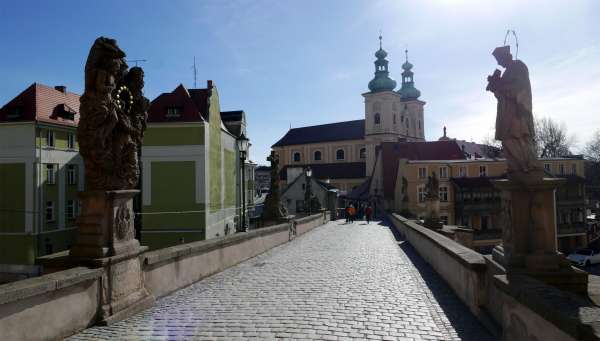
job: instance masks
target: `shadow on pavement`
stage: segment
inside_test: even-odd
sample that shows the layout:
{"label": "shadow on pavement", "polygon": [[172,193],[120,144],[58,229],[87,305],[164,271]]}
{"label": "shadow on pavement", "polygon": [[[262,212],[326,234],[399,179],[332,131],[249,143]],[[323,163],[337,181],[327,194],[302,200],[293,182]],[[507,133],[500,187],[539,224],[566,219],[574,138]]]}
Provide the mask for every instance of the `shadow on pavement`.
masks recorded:
{"label": "shadow on pavement", "polygon": [[399,246],[419,273],[424,284],[430,291],[442,310],[441,314],[445,315],[456,332],[459,338],[463,340],[495,340],[492,336],[470,311],[467,307],[452,290],[442,277],[440,277],[430,265],[424,261],[418,253],[399,233],[386,222],[381,223],[391,230]]}

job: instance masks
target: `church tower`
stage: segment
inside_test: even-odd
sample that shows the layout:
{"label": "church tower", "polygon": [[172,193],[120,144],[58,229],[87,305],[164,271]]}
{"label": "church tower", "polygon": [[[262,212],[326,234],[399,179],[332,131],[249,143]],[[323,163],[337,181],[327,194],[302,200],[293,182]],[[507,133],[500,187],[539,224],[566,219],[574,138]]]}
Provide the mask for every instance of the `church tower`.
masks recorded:
{"label": "church tower", "polygon": [[426,103],[418,99],[420,96],[420,91],[414,87],[414,74],[412,70],[413,66],[408,60],[408,50],[405,50],[406,60],[402,67],[402,82],[401,89],[397,91],[400,96],[401,104],[403,113],[401,119],[404,123],[401,131],[406,135],[408,140],[425,141],[424,134],[424,112],[423,108]]}

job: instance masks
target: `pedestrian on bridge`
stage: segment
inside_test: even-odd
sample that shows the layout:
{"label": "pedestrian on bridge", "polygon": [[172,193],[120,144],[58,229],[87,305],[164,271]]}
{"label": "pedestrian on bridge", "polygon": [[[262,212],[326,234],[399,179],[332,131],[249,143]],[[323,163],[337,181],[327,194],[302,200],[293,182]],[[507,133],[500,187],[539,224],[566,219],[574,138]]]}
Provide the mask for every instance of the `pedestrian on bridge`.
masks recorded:
{"label": "pedestrian on bridge", "polygon": [[365,212],[367,224],[370,222],[373,211],[372,207],[369,205],[368,205],[365,210]]}

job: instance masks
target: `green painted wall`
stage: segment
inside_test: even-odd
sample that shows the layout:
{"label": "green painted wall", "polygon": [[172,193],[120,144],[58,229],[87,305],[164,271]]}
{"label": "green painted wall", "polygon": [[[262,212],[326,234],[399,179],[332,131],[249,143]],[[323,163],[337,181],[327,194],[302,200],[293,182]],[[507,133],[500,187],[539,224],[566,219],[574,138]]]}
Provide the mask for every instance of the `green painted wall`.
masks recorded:
{"label": "green painted wall", "polygon": [[175,162],[151,162],[151,205],[143,207],[143,213],[201,211],[203,212],[172,214],[150,214],[142,216],[142,220],[143,230],[158,229],[189,230],[199,230],[204,236],[205,220],[205,205],[196,203],[195,200],[195,189],[196,185],[195,176],[195,163],[192,161],[179,161]]}
{"label": "green painted wall", "polygon": [[216,212],[222,208],[221,202],[223,182],[221,173],[222,161],[221,130],[221,124],[219,98],[216,88],[212,88],[212,93],[210,97],[209,116],[209,177],[210,175],[209,202],[210,212],[212,213]]}
{"label": "green painted wall", "polygon": [[76,231],[74,228],[67,230],[62,230],[34,235],[2,235],[0,238],[0,264],[9,264],[32,265],[35,263],[35,258],[41,256],[46,255],[46,245],[51,245],[53,254],[54,253],[68,249],[74,242]]}
{"label": "green painted wall", "polygon": [[149,246],[151,250],[163,248],[181,244],[181,237],[185,243],[188,243],[196,241],[200,241],[205,239],[205,235],[203,231],[199,232],[163,232],[150,233],[142,234],[142,239],[141,243],[145,246]]}
{"label": "green painted wall", "polygon": [[26,163],[15,163],[13,164],[0,164],[0,232],[25,232],[25,171]]}
{"label": "green painted wall", "polygon": [[79,148],[76,135],[76,128],[64,127],[52,127],[44,125],[38,125],[36,137],[36,146],[42,145],[42,147],[46,146],[46,132],[51,129],[54,133],[54,137],[55,143],[54,148],[59,149],[67,149],[68,134],[73,134],[75,138],[75,149]]}
{"label": "green painted wall", "polygon": [[204,145],[204,126],[193,126],[191,127],[148,127],[145,133],[143,142],[144,146],[161,146],[184,145]]}
{"label": "green painted wall", "polygon": [[224,150],[224,180],[225,184],[224,203],[225,207],[234,207],[236,203],[236,177],[236,165],[235,152],[228,150]]}

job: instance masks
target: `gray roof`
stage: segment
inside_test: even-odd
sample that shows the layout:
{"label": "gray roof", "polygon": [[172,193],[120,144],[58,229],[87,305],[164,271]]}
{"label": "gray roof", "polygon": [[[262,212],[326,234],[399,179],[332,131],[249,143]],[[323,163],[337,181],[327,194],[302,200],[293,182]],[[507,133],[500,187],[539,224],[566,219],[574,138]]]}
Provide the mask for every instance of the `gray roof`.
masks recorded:
{"label": "gray roof", "polygon": [[279,140],[271,147],[312,143],[347,140],[355,140],[364,139],[365,131],[365,119],[348,121],[312,126],[291,129]]}

